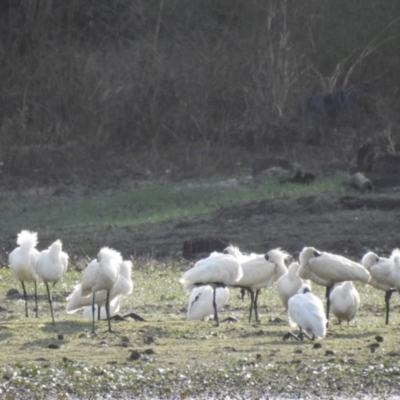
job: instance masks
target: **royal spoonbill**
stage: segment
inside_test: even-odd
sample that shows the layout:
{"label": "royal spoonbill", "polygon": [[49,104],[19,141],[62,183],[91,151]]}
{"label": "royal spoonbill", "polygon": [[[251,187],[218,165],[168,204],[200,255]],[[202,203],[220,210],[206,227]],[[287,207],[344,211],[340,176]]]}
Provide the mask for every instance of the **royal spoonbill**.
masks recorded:
{"label": "royal spoonbill", "polygon": [[57,240],[51,244],[49,248],[40,252],[37,259],[36,266],[38,276],[44,283],[46,287],[48,300],[50,307],[52,320],[52,324],[55,325],[51,292],[49,288],[49,283],[53,283],[53,286],[64,276],[67,270],[69,256],[62,249],[62,241]]}
{"label": "royal spoonbill", "polygon": [[241,279],[240,279],[232,285],[247,290],[250,294],[251,302],[249,312],[249,323],[251,320],[253,308],[254,310],[256,321],[259,322],[257,302],[258,304],[258,297],[261,289],[269,287],[287,271],[285,261],[290,255],[279,248],[271,250],[265,254],[251,254],[247,260],[240,262],[243,273]]}
{"label": "royal spoonbill", "polygon": [[288,302],[289,298],[298,293],[301,287],[306,283],[311,289],[311,281],[301,279],[298,274],[299,264],[298,262],[292,262],[288,268],[287,272],[280,277],[277,281],[277,289],[279,297],[286,311],[288,307]]}
{"label": "royal spoonbill", "polygon": [[32,282],[34,286],[35,307],[36,317],[38,317],[37,287],[38,276],[36,270],[36,264],[39,252],[36,248],[38,242],[37,237],[37,233],[26,230],[22,230],[17,236],[17,242],[18,246],[9,254],[9,264],[16,278],[21,282],[22,286],[25,303],[25,316],[28,317],[28,313],[27,294],[25,286],[25,282]]}
{"label": "royal spoonbill", "polygon": [[360,304],[360,298],[359,294],[357,290],[351,281],[346,281],[341,283],[336,284],[330,294],[330,303],[331,309],[334,315],[338,318],[339,322],[344,321],[348,323],[355,318],[359,308]]}
{"label": "royal spoonbill", "polygon": [[[187,313],[187,320],[207,320],[214,315],[213,300],[213,289],[209,284],[204,286],[198,286],[193,288],[190,295]],[[216,297],[217,311],[219,311],[227,304],[229,297],[229,290],[226,286],[224,287],[217,287],[216,292]]]}
{"label": "royal spoonbill", "polygon": [[298,273],[300,277],[304,279],[309,279],[315,283],[326,287],[326,299],[327,305],[326,316],[329,321],[330,300],[329,296],[334,284],[346,281],[360,281],[366,283],[371,279],[370,274],[362,265],[347,258],[340,255],[333,254],[326,252],[321,252],[312,247],[304,247],[299,256],[300,266]]}
{"label": "royal spoonbill", "polygon": [[322,301],[312,293],[307,285],[304,285],[300,290],[300,292],[291,297],[288,301],[288,312],[289,322],[291,326],[297,326],[300,331],[297,335],[292,332],[288,332],[283,338],[285,340],[291,337],[295,338],[297,340],[303,340],[304,334],[313,341],[316,337],[323,338],[326,336],[326,328],[327,322]]}
{"label": "royal spoonbill", "polygon": [[199,286],[210,285],[213,289],[213,297],[212,301],[214,313],[214,318],[218,327],[219,324],[216,296],[216,289],[219,287],[231,286],[242,277],[242,269],[237,259],[230,255],[214,252],[209,257],[200,260],[190,269],[185,272],[181,277],[179,281],[183,285],[183,289],[190,293],[195,286]]}
{"label": "royal spoonbill", "polygon": [[391,254],[390,258],[379,257],[378,255],[370,251],[363,256],[361,263],[369,272],[371,276],[371,279],[368,283],[375,288],[385,292],[385,299],[386,313],[385,324],[389,325],[390,304],[390,300],[393,292],[395,292],[400,282],[399,263],[400,249],[394,249]]}

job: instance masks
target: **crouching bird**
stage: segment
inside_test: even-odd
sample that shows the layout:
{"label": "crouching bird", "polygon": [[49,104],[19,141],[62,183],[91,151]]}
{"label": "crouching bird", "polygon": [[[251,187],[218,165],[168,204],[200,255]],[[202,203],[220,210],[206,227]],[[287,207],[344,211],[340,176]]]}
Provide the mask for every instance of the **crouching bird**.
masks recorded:
{"label": "crouching bird", "polygon": [[300,329],[298,335],[290,331],[282,338],[285,340],[291,337],[297,340],[303,340],[304,336],[307,336],[310,340],[315,340],[315,338],[324,338],[326,335],[326,328],[327,322],[322,301],[310,291],[309,287],[305,285],[300,289],[299,293],[291,297],[288,301],[288,311],[289,323],[292,327],[296,326]]}

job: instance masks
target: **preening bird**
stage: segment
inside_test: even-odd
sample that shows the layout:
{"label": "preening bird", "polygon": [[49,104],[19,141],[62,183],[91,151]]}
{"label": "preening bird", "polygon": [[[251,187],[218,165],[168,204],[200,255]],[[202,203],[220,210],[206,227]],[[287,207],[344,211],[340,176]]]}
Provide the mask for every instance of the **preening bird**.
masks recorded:
{"label": "preening bird", "polygon": [[379,257],[378,255],[372,252],[367,252],[362,259],[362,264],[369,272],[371,276],[371,279],[368,283],[375,288],[385,292],[385,299],[386,313],[385,324],[389,324],[390,302],[392,294],[400,285],[399,261],[400,253],[400,249],[394,249],[391,254],[390,258]]}
{"label": "preening bird", "polygon": [[288,301],[288,310],[289,324],[292,326],[297,326],[300,331],[297,335],[292,332],[288,332],[283,338],[284,340],[292,337],[298,340],[303,340],[303,334],[313,340],[317,337],[322,338],[326,337],[326,328],[327,322],[322,301],[312,293],[307,285],[304,285],[300,290],[300,292],[291,297]]}
{"label": "preening bird", "polygon": [[346,282],[336,284],[330,294],[330,303],[333,314],[338,318],[339,322],[344,321],[348,323],[355,318],[359,308],[360,304],[360,298],[359,294],[357,290],[351,281],[344,281]]}
{"label": "preening bird", "polygon": [[312,247],[305,247],[300,254],[299,259],[300,263],[300,267],[298,272],[300,277],[304,279],[309,279],[318,284],[326,287],[326,297],[327,307],[326,316],[329,320],[330,301],[329,296],[334,284],[346,281],[360,281],[366,283],[368,283],[371,277],[368,271],[360,264],[346,258],[342,256],[325,252],[321,252]]}
{"label": "preening bird", "polygon": [[[244,262],[250,259],[251,255],[250,254],[242,253],[242,251],[236,246],[231,245],[227,247],[226,247],[223,252],[225,254],[229,254],[235,257],[239,262],[240,263]],[[249,293],[246,289],[242,288],[241,291],[241,297],[243,301],[245,296],[246,291]],[[254,255],[254,253],[251,254]]]}
{"label": "preening bird", "polygon": [[230,255],[214,252],[209,257],[200,260],[190,269],[183,274],[179,281],[182,283],[184,291],[191,292],[195,286],[211,285],[213,289],[213,299],[212,301],[214,313],[214,318],[218,327],[219,324],[216,296],[216,291],[217,287],[231,286],[242,277],[242,269],[237,259]]}
{"label": "preening bird", "polygon": [[298,293],[301,287],[306,283],[311,289],[311,281],[301,279],[298,274],[298,270],[300,266],[298,262],[293,262],[289,267],[286,273],[281,276],[277,281],[277,288],[278,294],[280,298],[285,309],[287,310],[288,306],[288,302],[289,298]]}
{"label": "preening bird", "polygon": [[[98,254],[98,258],[90,262],[83,272],[82,276],[81,291],[82,297],[92,297],[92,313],[93,317],[92,330],[93,334],[95,331],[95,305],[98,304],[96,298],[104,295],[97,292],[105,291],[105,296],[104,304],[108,322],[108,331],[112,332],[110,317],[110,306],[111,292],[113,289],[117,291],[116,285],[120,282],[125,289],[130,293],[132,289],[132,284],[131,280],[124,279],[129,269],[129,278],[131,265],[123,260],[121,254],[117,251],[104,246]],[[125,272],[121,274],[121,267]],[[117,293],[117,295],[122,293]],[[71,304],[71,309],[73,308]]]}
{"label": "preening bird", "polygon": [[38,317],[37,288],[38,276],[36,272],[36,263],[39,252],[36,248],[38,242],[37,237],[37,233],[26,230],[22,230],[17,237],[17,243],[19,246],[14,249],[9,255],[9,263],[12,270],[17,279],[21,282],[25,301],[25,316],[28,317],[28,313],[27,294],[25,286],[25,282],[29,282],[34,284],[34,292],[36,312],[36,317]]}
{"label": "preening bird", "polygon": [[52,298],[49,287],[49,282],[53,282],[53,286],[66,274],[68,263],[68,254],[62,251],[62,244],[60,240],[57,240],[51,244],[49,248],[40,252],[37,259],[36,268],[38,276],[44,283],[46,287],[48,300],[52,318],[52,324],[55,325],[54,315],[53,311]]}
{"label": "preening bird", "polygon": [[258,297],[261,289],[269,287],[287,271],[285,261],[290,255],[280,249],[274,249],[265,254],[251,254],[247,260],[240,262],[243,273],[241,278],[231,286],[239,287],[247,290],[250,294],[251,302],[249,312],[249,323],[251,320],[253,308],[254,310],[256,321],[259,322],[257,302],[258,304]]}
{"label": "preening bird", "polygon": [[[187,315],[187,320],[207,320],[214,315],[213,300],[213,295],[214,289],[209,285],[204,286],[198,286],[193,288],[190,294]],[[217,311],[219,311],[227,304],[229,297],[229,291],[228,287],[216,287],[216,299]]]}
{"label": "preening bird", "polygon": [[[103,307],[106,305],[107,295],[107,290],[101,290],[95,293],[95,297],[93,297],[93,293],[83,296],[82,293],[82,283],[79,283],[74,289],[72,293],[67,298],[66,313],[74,313],[83,308],[84,308],[83,316],[87,318],[90,311],[90,318],[94,318],[95,314],[100,310],[100,315],[98,314],[99,319],[103,319],[107,318],[107,314]],[[121,297],[129,295],[132,291],[133,287],[131,276],[132,262],[128,260],[125,260],[120,263],[118,276],[114,285],[112,286],[109,297],[110,301],[110,317],[119,312]],[[94,284],[88,281],[94,281],[96,272],[99,267],[99,264],[97,260],[93,260],[86,268],[84,271],[90,267],[90,268],[86,273],[85,280],[87,285]],[[93,312],[93,300],[95,300],[95,308]],[[115,259],[119,260],[120,259],[117,255]],[[94,321],[93,323],[93,333],[94,331]]]}

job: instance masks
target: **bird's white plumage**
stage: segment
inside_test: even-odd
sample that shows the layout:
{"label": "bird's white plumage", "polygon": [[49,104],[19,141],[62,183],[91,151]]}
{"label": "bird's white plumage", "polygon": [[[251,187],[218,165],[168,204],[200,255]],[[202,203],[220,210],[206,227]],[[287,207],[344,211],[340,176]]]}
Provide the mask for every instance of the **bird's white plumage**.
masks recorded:
{"label": "bird's white plumage", "polygon": [[[125,296],[129,295],[132,291],[133,287],[131,276],[132,262],[127,260],[121,262],[118,276],[116,281],[110,291],[110,311],[111,313],[113,299],[122,295]],[[86,306],[90,306],[90,311],[92,312],[91,306],[93,302],[93,293],[91,292],[87,295],[82,295],[82,282],[75,286],[73,291],[67,298],[66,313],[74,313]],[[95,280],[96,269],[98,266],[97,260],[94,260],[86,267],[85,272],[90,266],[90,270],[86,274],[86,278],[91,281]],[[106,301],[107,294],[106,290],[101,290],[97,292],[96,291],[95,300],[96,305],[104,306]]]}
{"label": "bird's white plumage", "polygon": [[36,266],[36,270],[39,277],[44,283],[46,287],[48,300],[50,307],[52,320],[52,324],[55,325],[54,313],[52,303],[53,303],[49,285],[50,281],[55,285],[64,275],[66,273],[68,264],[68,255],[62,249],[62,244],[60,240],[57,240],[51,244],[49,248],[40,252],[37,258]]}
{"label": "bird's white plumage", "polygon": [[347,281],[338,284],[337,283],[330,294],[330,299],[331,309],[334,315],[341,321],[345,321],[349,323],[352,320],[356,317],[360,304],[360,298],[359,294],[357,290],[351,281]]}
{"label": "bird's white plumage", "polygon": [[39,251],[35,248],[38,242],[37,239],[37,233],[24,230],[17,235],[17,243],[19,246],[14,249],[9,255],[9,265],[17,279],[24,282],[38,282],[38,276],[36,270],[36,264],[39,253]]}
{"label": "bird's white plumage", "polygon": [[319,298],[309,291],[305,293],[301,292],[304,289],[300,289],[300,292],[291,297],[288,301],[288,310],[289,322],[291,326],[297,326],[309,334],[323,339],[326,335],[326,327],[327,321],[324,310],[322,301]]}
{"label": "bird's white plumage", "polygon": [[[120,309],[121,295],[116,297],[110,301],[110,316],[114,316],[118,313]],[[92,306],[85,306],[83,309],[82,313],[82,317],[87,319],[91,319],[93,317],[93,313]],[[105,307],[101,307],[100,312],[100,319],[106,319],[107,317]],[[98,313],[98,309],[99,305],[97,303],[95,306],[95,315],[99,314]]]}
{"label": "bird's white plumage", "polygon": [[241,265],[243,273],[242,278],[234,284],[236,286],[253,288],[253,290],[257,290],[271,286],[275,281],[287,271],[285,264],[285,260],[289,255],[285,252],[279,249],[274,249],[269,251],[266,255],[252,254],[250,256],[246,261],[241,262]]}
{"label": "bird's white plumage", "polygon": [[399,254],[399,250],[395,249],[389,258],[380,257],[376,254],[372,252],[367,252],[363,257],[361,262],[364,267],[368,270],[371,276],[370,285],[380,290],[388,291],[395,287],[397,279],[395,279],[396,276],[397,264],[395,261]]}
{"label": "bird's white plumage", "polygon": [[89,265],[84,269],[82,277],[82,282],[81,291],[83,297],[102,290],[111,291],[111,290],[118,278],[120,270],[120,266],[123,260],[121,254],[115,250],[107,247],[103,247],[98,254],[97,259],[91,261]]}
{"label": "bird's white plumage", "polygon": [[278,294],[280,298],[285,309],[287,310],[288,306],[288,302],[289,298],[298,293],[301,287],[306,283],[311,289],[311,281],[301,279],[298,274],[299,264],[298,262],[293,262],[289,267],[286,273],[281,276],[277,281],[277,288]]}
{"label": "bird's white plumage", "polygon": [[63,277],[67,270],[68,262],[68,255],[62,249],[62,244],[60,240],[57,240],[51,244],[49,248],[40,252],[37,259],[36,266],[37,273],[40,278],[46,283],[51,282],[56,283]]}
{"label": "bird's white plumage", "polygon": [[[213,288],[209,285],[204,285],[206,286],[194,287],[190,294],[187,315],[187,320],[201,320],[208,319],[213,316],[214,312],[213,303]],[[227,304],[229,297],[229,289],[226,287],[217,287],[216,290],[216,297],[217,311],[219,311]]]}
{"label": "bird's white plumage", "polygon": [[300,261],[299,276],[304,279],[309,279],[318,284],[325,286],[330,286],[336,283],[347,281],[359,281],[367,283],[371,278],[369,273],[362,265],[342,256],[325,252],[320,252],[312,247],[305,247],[300,254],[299,261]]}
{"label": "bird's white plumage", "polygon": [[242,277],[242,269],[237,259],[230,255],[219,253],[212,253],[209,257],[199,260],[192,268],[188,270],[181,276],[180,281],[182,283],[184,290],[191,292],[194,286],[221,283],[227,286],[232,285]]}

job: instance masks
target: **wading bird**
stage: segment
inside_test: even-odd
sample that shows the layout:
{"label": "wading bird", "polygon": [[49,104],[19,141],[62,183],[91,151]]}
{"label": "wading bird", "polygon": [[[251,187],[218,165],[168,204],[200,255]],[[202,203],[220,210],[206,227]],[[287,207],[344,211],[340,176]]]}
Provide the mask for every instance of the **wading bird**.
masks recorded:
{"label": "wading bird", "polygon": [[372,252],[367,252],[362,259],[362,265],[369,271],[371,278],[369,284],[375,288],[385,292],[385,300],[386,312],[385,325],[389,324],[390,305],[390,301],[392,294],[400,285],[399,263],[400,253],[400,249],[394,249],[391,254],[390,258],[379,257],[378,255]]}
{"label": "wading bird", "polygon": [[214,318],[218,327],[219,324],[216,296],[216,289],[219,287],[231,286],[242,277],[242,269],[237,259],[230,255],[214,252],[209,257],[200,260],[190,269],[185,272],[181,277],[179,281],[183,285],[183,289],[190,293],[195,286],[199,286],[210,285],[213,289],[213,294],[212,301],[214,313]]}
{"label": "wading bird", "polygon": [[[92,312],[93,314],[92,333],[95,333],[95,304],[97,304],[96,296],[100,295],[98,292],[105,291],[105,300],[104,304],[108,322],[108,332],[112,332],[110,317],[111,319],[110,308],[111,292],[113,288],[118,283],[118,279],[121,275],[121,266],[123,263],[122,255],[117,251],[107,247],[103,247],[98,254],[97,259],[91,261],[82,274],[81,293],[83,297],[92,296]],[[130,283],[125,279],[123,279],[123,284],[129,288]],[[130,274],[130,265],[128,269]],[[127,266],[125,261],[124,265]]]}
{"label": "wading bird", "polygon": [[[72,293],[67,298],[66,313],[74,313],[83,308],[84,308],[83,317],[88,317],[89,312],[91,318],[94,318],[97,311],[98,319],[103,319],[107,318],[107,314],[104,308],[107,298],[107,290],[102,290],[84,296],[82,293],[82,283],[79,283],[74,289]],[[120,263],[118,276],[114,284],[111,289],[109,296],[110,304],[110,317],[119,312],[121,297],[126,296],[132,293],[133,285],[131,277],[132,262],[128,260],[125,260]],[[99,264],[97,260],[93,260],[89,265],[91,266],[85,277],[86,285],[92,285],[95,283],[90,281],[94,281],[97,269],[99,268]],[[119,256],[115,254],[116,260],[120,260]],[[94,332],[94,320],[93,323],[93,328],[92,332]],[[93,299],[94,301],[94,313],[93,310]]]}
{"label": "wading bird", "polygon": [[297,326],[300,331],[297,335],[292,332],[288,332],[283,338],[283,341],[291,337],[297,340],[303,340],[305,334],[309,339],[313,340],[316,338],[324,338],[326,335],[326,328],[327,322],[322,301],[310,291],[309,287],[306,285],[301,288],[299,293],[291,297],[288,301],[288,308],[289,324],[292,326]]}
{"label": "wading bird", "polygon": [[49,248],[40,252],[37,259],[36,268],[38,276],[44,283],[46,287],[48,300],[50,307],[52,320],[52,324],[55,325],[51,292],[49,288],[49,283],[52,282],[53,286],[63,277],[67,270],[68,262],[68,254],[62,251],[62,244],[60,240],[57,240],[51,244]]}
{"label": "wading bird", "polygon": [[9,263],[12,270],[17,279],[21,282],[22,286],[25,303],[25,316],[28,317],[28,313],[27,294],[25,286],[25,282],[32,282],[34,286],[35,309],[36,317],[38,317],[37,287],[38,276],[36,272],[36,263],[39,251],[35,248],[38,242],[36,232],[31,232],[23,229],[17,236],[17,243],[19,246],[14,249],[9,255]]}
{"label": "wading bird", "polygon": [[[209,285],[204,286],[198,286],[193,288],[190,294],[187,315],[187,320],[207,320],[214,315],[213,300],[213,288]],[[227,304],[229,297],[229,291],[228,287],[216,287],[216,303],[218,312]]]}
{"label": "wading bird", "polygon": [[287,310],[288,306],[288,302],[289,298],[298,293],[301,287],[306,284],[311,288],[311,281],[301,279],[298,274],[299,264],[298,262],[293,262],[289,267],[287,272],[280,277],[277,281],[277,288],[278,294],[280,298],[285,309]]}
{"label": "wading bird", "polygon": [[360,305],[360,298],[359,294],[357,290],[351,281],[346,281],[342,283],[336,284],[330,294],[330,301],[331,309],[334,315],[338,318],[339,322],[343,321],[347,321],[348,325],[356,316]]}
{"label": "wading bird", "polygon": [[334,284],[346,281],[360,281],[368,284],[371,277],[368,271],[360,264],[346,258],[342,256],[325,252],[321,252],[312,247],[304,247],[299,256],[300,266],[298,273],[300,277],[304,279],[309,279],[315,283],[326,287],[326,299],[327,307],[326,316],[329,321],[330,300],[329,296]]}
{"label": "wading bird", "polygon": [[249,323],[251,320],[252,314],[252,310],[254,310],[256,321],[259,322],[257,302],[258,304],[258,297],[261,289],[269,287],[280,277],[288,271],[284,261],[289,257],[289,254],[279,249],[274,249],[265,254],[251,254],[248,259],[240,263],[243,273],[242,277],[236,282],[231,285],[237,287],[247,290],[249,292],[251,300],[249,312]]}

